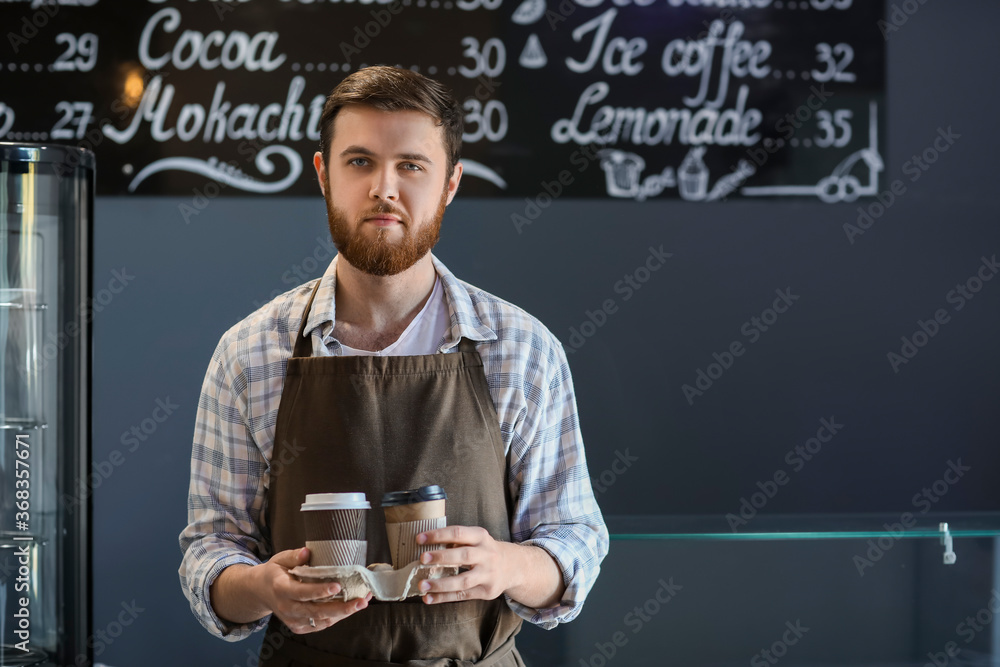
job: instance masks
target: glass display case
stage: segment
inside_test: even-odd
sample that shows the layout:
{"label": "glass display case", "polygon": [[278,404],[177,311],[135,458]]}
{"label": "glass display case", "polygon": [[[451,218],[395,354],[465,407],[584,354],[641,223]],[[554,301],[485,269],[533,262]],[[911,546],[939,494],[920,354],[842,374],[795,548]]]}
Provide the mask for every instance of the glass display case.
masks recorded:
{"label": "glass display case", "polygon": [[0,143],[0,365],[3,380],[0,390],[0,660],[1,666],[91,664],[86,641],[90,631],[90,505],[86,469],[90,456],[90,422],[91,221],[93,216],[94,158],[89,151],[64,146]]}
{"label": "glass display case", "polygon": [[606,667],[610,665],[812,666],[931,667],[1000,665],[1000,515],[993,513],[924,513],[914,511],[891,514],[819,515],[756,515],[732,530],[725,516],[639,515],[605,517],[611,534],[610,551],[579,618],[555,634],[525,625],[517,643],[527,664],[557,667]]}

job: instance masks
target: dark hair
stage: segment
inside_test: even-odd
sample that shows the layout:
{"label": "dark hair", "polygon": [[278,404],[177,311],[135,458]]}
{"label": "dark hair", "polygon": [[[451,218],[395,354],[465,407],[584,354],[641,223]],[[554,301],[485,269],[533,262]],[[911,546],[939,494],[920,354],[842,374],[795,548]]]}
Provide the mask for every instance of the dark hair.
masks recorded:
{"label": "dark hair", "polygon": [[449,158],[449,177],[460,158],[461,143],[463,131],[463,118],[460,107],[448,88],[436,81],[410,70],[386,66],[371,66],[354,72],[341,81],[333,90],[326,100],[320,121],[321,147],[324,166],[328,166],[329,150],[332,139],[334,120],[345,104],[358,104],[384,111],[416,110],[430,115],[443,127],[445,150]]}

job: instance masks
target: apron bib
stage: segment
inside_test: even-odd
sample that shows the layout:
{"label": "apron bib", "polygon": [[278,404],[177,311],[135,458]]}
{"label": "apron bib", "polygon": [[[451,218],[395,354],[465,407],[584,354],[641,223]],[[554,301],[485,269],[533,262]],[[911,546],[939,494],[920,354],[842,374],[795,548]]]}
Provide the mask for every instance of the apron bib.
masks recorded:
{"label": "apron bib", "polygon": [[[380,502],[383,493],[439,483],[446,491],[448,525],[482,526],[497,540],[508,541],[512,503],[506,484],[507,467],[499,425],[480,358],[472,341],[462,338],[457,353],[396,357],[357,356],[311,357],[311,343],[304,329],[316,292],[313,288],[287,369],[277,417],[266,520],[274,553],[306,545],[300,506],[310,493],[365,492],[371,504],[366,526],[368,545],[367,563],[391,561]],[[402,602],[371,601],[368,607],[325,630],[304,635],[294,635],[275,615],[270,619],[261,653],[260,667],[376,667],[407,664],[413,667],[524,666],[513,644],[522,622],[501,596],[491,601],[473,600],[425,606],[418,596]]]}

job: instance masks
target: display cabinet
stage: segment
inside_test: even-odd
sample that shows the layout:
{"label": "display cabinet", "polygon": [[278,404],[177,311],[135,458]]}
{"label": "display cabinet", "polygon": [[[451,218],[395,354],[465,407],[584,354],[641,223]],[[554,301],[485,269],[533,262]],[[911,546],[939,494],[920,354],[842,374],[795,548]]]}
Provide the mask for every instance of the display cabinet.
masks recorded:
{"label": "display cabinet", "polygon": [[90,496],[86,472],[90,457],[90,410],[91,233],[95,162],[91,152],[65,146],[0,143],[0,367],[3,379],[0,389],[0,634],[0,666],[90,664],[86,640],[90,632]]}
{"label": "display cabinet", "polygon": [[890,514],[754,516],[734,532],[724,516],[606,516],[611,536],[610,551],[579,618],[551,633],[525,624],[517,643],[527,664],[557,667],[659,666],[664,665],[780,667],[832,665],[909,667],[1000,664],[1000,549],[1000,515],[991,513],[923,513],[915,510]]}

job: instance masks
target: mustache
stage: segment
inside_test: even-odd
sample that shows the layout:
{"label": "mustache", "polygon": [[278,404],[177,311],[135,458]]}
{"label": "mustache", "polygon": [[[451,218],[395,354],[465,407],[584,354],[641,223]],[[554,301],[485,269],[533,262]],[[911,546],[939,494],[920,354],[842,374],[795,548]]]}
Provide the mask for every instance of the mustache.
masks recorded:
{"label": "mustache", "polygon": [[394,215],[400,218],[401,222],[408,225],[409,219],[401,211],[388,202],[384,201],[379,201],[375,206],[360,215],[358,220],[363,220],[369,217],[380,215]]}

